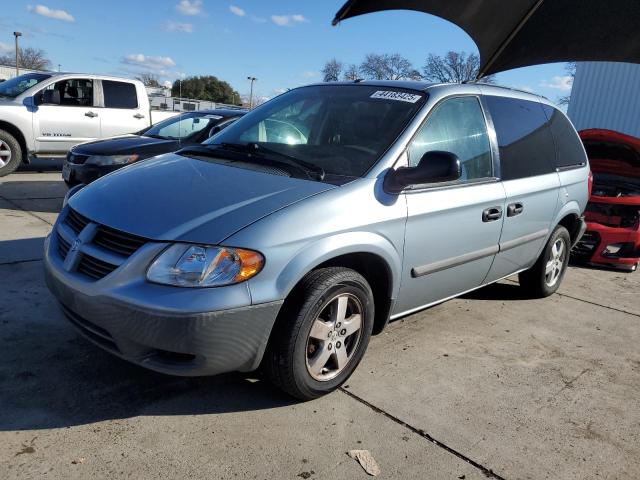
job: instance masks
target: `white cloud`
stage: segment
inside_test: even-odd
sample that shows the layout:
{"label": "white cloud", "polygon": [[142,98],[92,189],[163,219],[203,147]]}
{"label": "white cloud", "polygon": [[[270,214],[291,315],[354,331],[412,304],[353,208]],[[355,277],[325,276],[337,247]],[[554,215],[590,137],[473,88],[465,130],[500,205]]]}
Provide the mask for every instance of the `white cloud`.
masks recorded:
{"label": "white cloud", "polygon": [[169,67],[173,67],[176,65],[173,59],[169,57],[157,56],[147,56],[143,54],[129,54],[122,59],[122,63],[144,67],[148,69],[157,70],[161,71],[161,75],[165,73],[163,69]]}
{"label": "white cloud", "polygon": [[168,80],[165,80],[162,84],[163,87],[167,88],[171,88],[172,86],[172,82]]}
{"label": "white cloud", "polygon": [[175,8],[182,14],[189,16],[194,16],[198,15],[202,13],[203,4],[202,0],[181,0]]}
{"label": "white cloud", "polygon": [[309,21],[302,15],[300,14],[295,14],[293,15],[271,15],[271,19],[273,23],[279,26],[290,26],[296,23],[301,23]]}
{"label": "white cloud", "polygon": [[230,5],[229,8],[230,12],[234,14],[235,15],[242,17],[246,15],[246,11],[239,7],[234,5]]}
{"label": "white cloud", "polygon": [[14,51],[14,47],[11,45],[1,42],[0,43],[0,53],[6,53]]}
{"label": "white cloud", "polygon": [[274,93],[277,95],[284,93],[289,90],[286,88],[276,88],[275,90],[274,88]]}
{"label": "white cloud", "polygon": [[73,16],[64,10],[57,10],[51,9],[46,6],[42,5],[35,5],[37,6],[28,5],[27,10],[31,13],[50,18],[70,22],[74,22],[75,20]]}
{"label": "white cloud", "polygon": [[573,77],[569,75],[565,76],[556,76],[552,77],[551,82],[544,80],[540,83],[540,87],[555,89],[563,91],[567,91],[571,90],[572,85],[573,81]]}
{"label": "white cloud", "polygon": [[164,30],[171,32],[193,33],[193,25],[190,23],[185,23],[169,21],[164,24]]}
{"label": "white cloud", "polygon": [[306,71],[302,73],[302,77],[307,78],[314,78],[319,76],[320,75],[319,72],[313,71]]}

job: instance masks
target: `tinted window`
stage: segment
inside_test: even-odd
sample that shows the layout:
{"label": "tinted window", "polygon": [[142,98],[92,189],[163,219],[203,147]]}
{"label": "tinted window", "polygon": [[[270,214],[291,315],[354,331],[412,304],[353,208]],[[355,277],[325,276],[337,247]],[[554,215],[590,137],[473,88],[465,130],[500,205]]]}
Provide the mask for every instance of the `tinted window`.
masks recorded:
{"label": "tinted window", "polygon": [[409,160],[410,166],[416,166],[425,153],[436,150],[450,152],[457,155],[462,165],[462,180],[492,177],[492,159],[487,131],[484,116],[479,102],[476,97],[460,97],[447,100],[435,108],[412,141],[409,147]]}
{"label": "tinted window", "polygon": [[554,107],[547,105],[542,105],[549,121],[549,125],[556,144],[557,153],[556,160],[556,166],[561,167],[585,164],[586,160],[582,143],[577,133],[571,123],[565,115]]}
{"label": "tinted window", "polygon": [[212,114],[180,114],[156,124],[146,131],[144,135],[149,136],[160,137],[170,139],[182,139],[193,136],[206,129],[209,130],[218,124],[224,117]]}
{"label": "tinted window", "polygon": [[500,150],[501,176],[505,180],[515,179],[545,174],[555,171],[555,147],[553,139],[547,125],[547,120],[541,103],[504,97],[486,96],[486,100],[494,123]]}
{"label": "tinted window", "polygon": [[136,88],[134,84],[125,82],[103,80],[102,83],[104,95],[105,108],[112,108],[133,109],[138,107]]}
{"label": "tinted window", "polygon": [[89,79],[70,79],[66,80],[60,81],[46,87],[42,92],[49,90],[57,90],[60,95],[60,105],[65,106],[77,106],[84,107],[93,106],[93,81]]}
{"label": "tinted window", "polygon": [[51,75],[43,74],[31,73],[12,78],[0,83],[0,96],[11,97],[16,97],[28,89],[51,77]]}

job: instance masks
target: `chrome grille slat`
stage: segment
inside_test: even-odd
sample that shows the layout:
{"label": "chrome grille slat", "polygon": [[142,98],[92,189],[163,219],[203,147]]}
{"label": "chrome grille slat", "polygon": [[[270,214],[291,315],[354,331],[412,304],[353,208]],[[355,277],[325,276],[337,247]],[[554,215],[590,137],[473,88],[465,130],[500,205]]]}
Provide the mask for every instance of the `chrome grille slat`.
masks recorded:
{"label": "chrome grille slat", "polygon": [[[75,255],[81,255],[70,265],[76,265],[76,271],[93,279],[99,280],[107,276],[125,262],[127,258],[149,241],[147,239],[111,228],[94,222],[68,207],[65,217],[57,228],[58,254],[65,260],[73,246]],[[78,250],[75,243],[79,245]],[[79,237],[81,241],[77,242]]]}

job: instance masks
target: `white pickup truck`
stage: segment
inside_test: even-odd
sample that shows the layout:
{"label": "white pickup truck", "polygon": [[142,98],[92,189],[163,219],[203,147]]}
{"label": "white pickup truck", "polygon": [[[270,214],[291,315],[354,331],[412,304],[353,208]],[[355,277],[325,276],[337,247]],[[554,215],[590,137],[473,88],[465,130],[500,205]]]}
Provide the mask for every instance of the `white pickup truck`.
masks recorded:
{"label": "white pickup truck", "polygon": [[108,76],[79,74],[41,72],[25,74],[0,83],[0,177],[8,174],[17,169],[21,162],[28,162],[31,157],[43,157],[47,158],[64,156],[74,145],[92,140],[136,132],[178,113],[172,112],[151,111],[148,97],[144,85],[140,81]]}

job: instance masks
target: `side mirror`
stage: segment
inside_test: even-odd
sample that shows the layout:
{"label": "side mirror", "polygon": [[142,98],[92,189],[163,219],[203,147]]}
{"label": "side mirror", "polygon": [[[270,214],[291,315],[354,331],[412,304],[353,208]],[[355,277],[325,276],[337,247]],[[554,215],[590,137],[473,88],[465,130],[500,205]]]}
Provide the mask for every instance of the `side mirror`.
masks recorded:
{"label": "side mirror", "polygon": [[55,105],[61,105],[60,92],[57,90],[45,90],[35,96],[35,101],[36,105],[46,104]]}
{"label": "side mirror", "polygon": [[451,152],[439,151],[429,151],[424,154],[416,167],[402,167],[396,170],[390,170],[385,177],[383,186],[385,191],[389,193],[399,193],[403,190],[412,185],[430,184],[458,180],[461,176],[461,164],[457,156]]}

